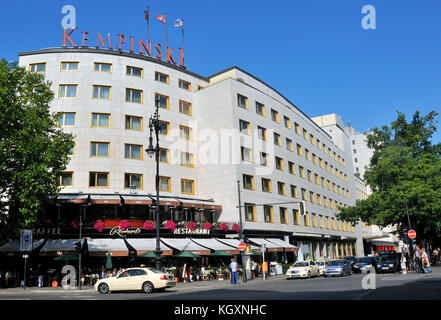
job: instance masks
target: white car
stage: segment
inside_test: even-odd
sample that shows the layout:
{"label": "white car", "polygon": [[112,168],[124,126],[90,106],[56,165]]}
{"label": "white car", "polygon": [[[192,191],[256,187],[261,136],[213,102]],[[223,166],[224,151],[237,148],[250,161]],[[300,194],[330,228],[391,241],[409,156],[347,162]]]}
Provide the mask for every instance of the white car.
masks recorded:
{"label": "white car", "polygon": [[146,293],[150,293],[156,290],[159,291],[165,290],[165,288],[176,286],[176,283],[173,275],[150,268],[129,268],[117,275],[118,276],[99,280],[95,285],[95,289],[102,294],[106,294],[113,291],[126,291],[133,290],[142,291]]}
{"label": "white car", "polygon": [[295,263],[287,270],[286,275],[288,279],[295,278],[309,278],[312,276],[317,276],[317,278],[320,274],[320,270],[318,265],[313,261],[300,261],[302,262],[297,262]]}
{"label": "white car", "polygon": [[319,268],[319,272],[320,276],[324,275],[324,273],[327,263],[327,261],[323,260],[319,260],[321,261],[315,261],[315,262],[318,266]]}

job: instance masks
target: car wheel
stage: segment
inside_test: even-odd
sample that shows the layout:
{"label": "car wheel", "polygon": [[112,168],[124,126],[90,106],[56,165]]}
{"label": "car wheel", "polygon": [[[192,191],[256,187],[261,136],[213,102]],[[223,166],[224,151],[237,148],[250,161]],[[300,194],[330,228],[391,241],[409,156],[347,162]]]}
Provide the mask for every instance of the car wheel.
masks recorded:
{"label": "car wheel", "polygon": [[310,272],[309,271],[307,277],[309,280],[311,276]]}
{"label": "car wheel", "polygon": [[102,294],[108,294],[110,292],[109,287],[106,283],[101,283],[98,287],[98,291]]}
{"label": "car wheel", "polygon": [[145,293],[152,293],[154,291],[154,287],[153,283],[152,283],[149,281],[145,282],[144,282],[142,286],[142,291]]}
{"label": "car wheel", "polygon": [[327,278],[329,276],[325,274],[324,273],[324,278]]}

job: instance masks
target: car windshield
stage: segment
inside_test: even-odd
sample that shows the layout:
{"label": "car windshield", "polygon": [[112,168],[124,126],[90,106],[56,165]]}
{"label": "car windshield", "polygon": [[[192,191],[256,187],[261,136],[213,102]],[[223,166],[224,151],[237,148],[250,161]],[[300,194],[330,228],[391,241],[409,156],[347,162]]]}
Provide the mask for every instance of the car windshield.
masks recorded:
{"label": "car windshield", "polygon": [[345,264],[344,263],[344,261],[342,260],[332,260],[334,261],[330,261],[329,260],[328,265],[332,266],[341,265]]}
{"label": "car windshield", "polygon": [[372,263],[372,258],[370,258],[364,257],[366,258],[361,258],[357,259],[357,262],[360,263]]}
{"label": "car windshield", "polygon": [[292,266],[295,267],[308,267],[309,265],[309,263],[307,262],[297,262]]}
{"label": "car windshield", "polygon": [[320,266],[324,266],[325,264],[326,263],[322,261],[319,261],[315,263]]}
{"label": "car windshield", "polygon": [[382,261],[393,261],[395,259],[393,255],[389,254],[386,254],[379,256],[379,260]]}

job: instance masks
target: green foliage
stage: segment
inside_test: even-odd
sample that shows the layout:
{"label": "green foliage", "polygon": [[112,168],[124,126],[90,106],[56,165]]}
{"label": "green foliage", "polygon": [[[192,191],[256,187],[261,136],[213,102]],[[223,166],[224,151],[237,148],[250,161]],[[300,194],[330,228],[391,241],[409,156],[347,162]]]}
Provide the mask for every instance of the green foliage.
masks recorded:
{"label": "green foliage", "polygon": [[50,88],[50,83],[44,80],[44,75],[27,72],[24,68],[11,66],[4,59],[0,61],[0,195],[0,238],[9,238],[17,235],[19,228],[32,227],[37,215],[58,191],[58,178],[69,161],[68,153],[73,146],[73,135],[62,132],[56,125],[57,121],[56,115],[49,113],[50,104],[54,95]]}
{"label": "green foliage", "polygon": [[423,118],[416,110],[411,123],[407,122],[403,114],[399,113],[396,121],[392,122],[390,126],[384,126],[380,129],[376,127],[368,137],[368,146],[375,150],[369,167],[364,177],[373,192],[366,200],[357,201],[355,207],[342,208],[339,218],[351,221],[361,220],[368,224],[373,224],[383,227],[390,225],[397,226],[399,233],[403,235],[403,230],[409,227],[407,212],[409,212],[411,227],[416,230],[418,239],[439,244],[441,237],[441,171],[440,144],[433,145],[430,140],[436,129],[435,118],[438,114],[433,111]]}

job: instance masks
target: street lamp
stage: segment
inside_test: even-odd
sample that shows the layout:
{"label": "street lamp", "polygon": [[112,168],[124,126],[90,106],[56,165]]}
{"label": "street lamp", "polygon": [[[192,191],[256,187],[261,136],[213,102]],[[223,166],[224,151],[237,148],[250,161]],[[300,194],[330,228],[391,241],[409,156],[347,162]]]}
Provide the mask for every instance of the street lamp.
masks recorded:
{"label": "street lamp", "polygon": [[[161,254],[162,252],[160,248],[160,228],[159,191],[159,158],[160,154],[159,141],[159,134],[160,128],[158,107],[159,109],[159,101],[160,100],[156,99],[155,104],[155,111],[154,115],[150,117],[149,122],[150,135],[149,138],[149,145],[146,151],[150,158],[155,154],[156,168],[156,179],[155,177],[156,185],[156,206],[155,210],[156,214],[156,239],[155,262],[155,269],[159,271],[161,270]],[[156,146],[153,146],[153,131],[155,131],[156,139]]]}

